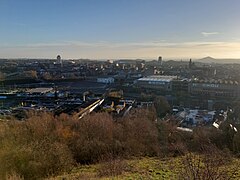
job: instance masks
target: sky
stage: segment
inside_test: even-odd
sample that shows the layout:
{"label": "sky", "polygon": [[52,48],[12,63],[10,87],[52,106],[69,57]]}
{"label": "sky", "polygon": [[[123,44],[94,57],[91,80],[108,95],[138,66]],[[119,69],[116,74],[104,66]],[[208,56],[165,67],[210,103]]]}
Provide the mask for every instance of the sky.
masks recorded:
{"label": "sky", "polygon": [[59,54],[65,59],[77,59],[81,58],[98,59],[119,59],[126,58],[135,59],[139,58],[146,59],[156,59],[160,56],[166,59],[202,58],[208,56],[216,58],[240,58],[240,13],[239,9],[240,5],[240,0],[127,0],[0,0],[0,58],[55,58]]}

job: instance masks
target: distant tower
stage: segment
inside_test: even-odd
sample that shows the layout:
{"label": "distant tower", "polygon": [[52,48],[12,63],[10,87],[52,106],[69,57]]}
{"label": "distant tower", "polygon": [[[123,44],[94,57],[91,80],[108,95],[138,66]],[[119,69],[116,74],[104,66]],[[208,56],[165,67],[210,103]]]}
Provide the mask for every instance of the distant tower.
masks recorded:
{"label": "distant tower", "polygon": [[162,65],[162,57],[160,56],[159,55],[158,60],[159,65],[163,66]]}
{"label": "distant tower", "polygon": [[193,68],[192,67],[192,59],[190,59],[189,64],[189,69]]}
{"label": "distant tower", "polygon": [[60,64],[61,62],[61,56],[59,55],[57,55],[57,63]]}
{"label": "distant tower", "polygon": [[62,68],[62,60],[60,55],[57,55],[57,64],[60,64]]}
{"label": "distant tower", "polygon": [[213,74],[215,77],[217,74],[217,70],[215,68]]}

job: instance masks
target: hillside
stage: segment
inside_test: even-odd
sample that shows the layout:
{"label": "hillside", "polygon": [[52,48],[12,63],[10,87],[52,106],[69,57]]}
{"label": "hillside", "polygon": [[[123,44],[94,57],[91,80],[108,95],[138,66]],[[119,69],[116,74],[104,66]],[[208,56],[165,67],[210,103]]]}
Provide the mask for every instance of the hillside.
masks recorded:
{"label": "hillside", "polygon": [[153,107],[148,109],[140,109],[136,110],[127,116],[120,118],[115,118],[107,113],[94,113],[84,117],[80,120],[75,116],[71,116],[64,114],[56,116],[50,113],[29,113],[26,121],[17,121],[13,119],[9,119],[0,123],[0,162],[1,166],[0,171],[0,179],[42,179],[46,178],[55,179],[135,179],[176,179],[180,177],[191,179],[195,176],[195,172],[197,172],[197,179],[215,179],[215,177],[221,177],[217,179],[240,179],[239,170],[240,160],[238,157],[240,150],[240,133],[235,133],[230,129],[229,122],[221,123],[220,130],[210,126],[206,127],[196,128],[191,132],[182,131],[177,128],[176,119],[172,116],[165,117],[166,120],[157,118],[157,111]]}
{"label": "hillside", "polygon": [[196,62],[207,63],[219,63],[223,64],[234,63],[238,63],[238,64],[240,63],[240,59],[232,59],[228,58],[224,59],[216,59],[212,57],[208,56],[209,57],[205,57],[201,59],[195,60]]}

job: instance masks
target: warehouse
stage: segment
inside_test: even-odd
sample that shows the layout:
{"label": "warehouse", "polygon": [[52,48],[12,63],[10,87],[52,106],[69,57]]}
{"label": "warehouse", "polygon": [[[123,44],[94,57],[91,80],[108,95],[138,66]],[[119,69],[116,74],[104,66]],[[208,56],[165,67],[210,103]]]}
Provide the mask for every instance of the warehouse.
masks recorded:
{"label": "warehouse", "polygon": [[177,76],[166,76],[158,75],[154,75],[152,76],[144,77],[137,80],[137,82],[138,86],[144,88],[157,89],[165,91],[172,91],[172,84],[173,80],[177,79]]}

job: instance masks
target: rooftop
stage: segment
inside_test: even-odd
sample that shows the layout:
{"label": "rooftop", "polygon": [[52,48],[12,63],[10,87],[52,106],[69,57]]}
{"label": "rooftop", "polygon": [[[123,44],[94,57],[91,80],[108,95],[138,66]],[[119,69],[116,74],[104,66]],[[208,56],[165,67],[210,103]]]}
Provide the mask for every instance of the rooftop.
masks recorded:
{"label": "rooftop", "polygon": [[53,90],[53,88],[33,88],[35,89],[31,89],[26,92],[31,94],[35,93],[42,93],[43,94],[49,92]]}
{"label": "rooftop", "polygon": [[219,84],[224,84],[237,85],[239,84],[238,81],[232,80],[218,79],[197,79],[195,80],[194,78],[193,82],[196,83],[204,83]]}
{"label": "rooftop", "polygon": [[175,79],[177,79],[177,76],[166,76],[158,75],[154,75],[152,76],[144,77],[137,80],[140,81],[158,81],[165,82],[169,82]]}

